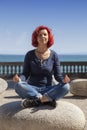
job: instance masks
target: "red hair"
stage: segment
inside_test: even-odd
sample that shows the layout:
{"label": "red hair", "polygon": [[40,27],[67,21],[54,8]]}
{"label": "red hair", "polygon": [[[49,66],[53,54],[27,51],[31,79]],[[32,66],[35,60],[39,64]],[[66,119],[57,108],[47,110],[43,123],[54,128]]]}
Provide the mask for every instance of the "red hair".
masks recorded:
{"label": "red hair", "polygon": [[48,48],[54,44],[54,39],[53,35],[51,31],[52,30],[47,27],[42,25],[42,26],[37,27],[32,34],[32,44],[35,48],[36,47],[38,46],[37,37],[40,30],[45,29],[47,30],[49,39],[47,45]]}

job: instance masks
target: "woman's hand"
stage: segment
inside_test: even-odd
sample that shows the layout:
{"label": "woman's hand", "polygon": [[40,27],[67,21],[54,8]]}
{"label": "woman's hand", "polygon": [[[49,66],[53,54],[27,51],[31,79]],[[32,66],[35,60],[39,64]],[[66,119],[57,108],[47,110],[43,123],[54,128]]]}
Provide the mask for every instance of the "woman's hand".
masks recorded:
{"label": "woman's hand", "polygon": [[15,82],[19,82],[21,80],[19,76],[16,74],[13,78],[14,83]]}
{"label": "woman's hand", "polygon": [[63,83],[67,83],[70,82],[70,77],[69,79],[68,75],[65,75],[65,78],[63,79]]}

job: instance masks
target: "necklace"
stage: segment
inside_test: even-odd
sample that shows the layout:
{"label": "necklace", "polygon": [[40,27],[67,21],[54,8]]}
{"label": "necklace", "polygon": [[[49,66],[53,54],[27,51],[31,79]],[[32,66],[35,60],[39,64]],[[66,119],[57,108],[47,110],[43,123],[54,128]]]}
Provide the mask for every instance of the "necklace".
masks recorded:
{"label": "necklace", "polygon": [[50,51],[50,50],[45,51],[43,52],[36,50],[35,53],[38,58],[40,58],[41,62],[42,61],[46,59],[49,58],[51,52]]}

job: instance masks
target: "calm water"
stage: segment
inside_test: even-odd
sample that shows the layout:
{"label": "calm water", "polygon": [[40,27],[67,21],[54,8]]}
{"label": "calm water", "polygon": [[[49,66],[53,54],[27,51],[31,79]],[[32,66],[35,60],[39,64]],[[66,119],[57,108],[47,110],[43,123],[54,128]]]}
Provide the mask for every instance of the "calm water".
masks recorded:
{"label": "calm water", "polygon": [[[87,61],[87,55],[59,55],[60,62],[61,61]],[[0,62],[15,62],[24,61],[24,55],[0,55]]]}

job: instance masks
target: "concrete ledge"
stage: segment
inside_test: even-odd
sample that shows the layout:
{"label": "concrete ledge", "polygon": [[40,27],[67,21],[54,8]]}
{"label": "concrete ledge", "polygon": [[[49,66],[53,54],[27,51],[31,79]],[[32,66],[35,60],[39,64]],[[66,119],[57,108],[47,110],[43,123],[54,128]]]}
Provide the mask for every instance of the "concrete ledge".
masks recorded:
{"label": "concrete ledge", "polygon": [[1,130],[84,130],[85,124],[85,118],[84,114],[80,108],[73,104],[68,102],[62,101],[58,101],[57,103],[57,107],[54,109],[49,106],[44,106],[36,107],[32,108],[22,109],[20,105],[20,101],[16,101],[12,102],[8,102],[0,106],[0,126]]}
{"label": "concrete ledge", "polygon": [[76,80],[72,80],[71,85],[71,87],[70,92],[75,95],[80,96],[87,96],[87,79],[74,79]]}
{"label": "concrete ledge", "polygon": [[6,90],[8,85],[6,81],[4,79],[0,78],[0,94]]}

